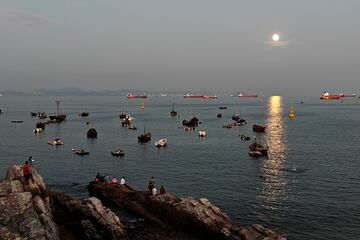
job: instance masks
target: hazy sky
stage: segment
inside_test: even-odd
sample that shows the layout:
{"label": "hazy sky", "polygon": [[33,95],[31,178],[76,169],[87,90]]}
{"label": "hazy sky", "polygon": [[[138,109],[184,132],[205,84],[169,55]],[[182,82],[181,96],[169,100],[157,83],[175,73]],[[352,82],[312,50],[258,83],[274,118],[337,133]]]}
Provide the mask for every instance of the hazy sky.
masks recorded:
{"label": "hazy sky", "polygon": [[[0,0],[0,90],[28,90],[67,87],[80,87],[86,89],[106,89],[137,88],[146,90],[211,91],[246,91],[250,93],[268,94],[317,95],[326,89],[332,92],[342,91],[360,93],[360,0],[307,0],[289,1],[265,0],[261,1],[217,0],[64,0],[57,1],[41,0],[21,1],[9,0]],[[271,35],[276,32],[280,35],[280,43],[274,44],[271,40]]]}

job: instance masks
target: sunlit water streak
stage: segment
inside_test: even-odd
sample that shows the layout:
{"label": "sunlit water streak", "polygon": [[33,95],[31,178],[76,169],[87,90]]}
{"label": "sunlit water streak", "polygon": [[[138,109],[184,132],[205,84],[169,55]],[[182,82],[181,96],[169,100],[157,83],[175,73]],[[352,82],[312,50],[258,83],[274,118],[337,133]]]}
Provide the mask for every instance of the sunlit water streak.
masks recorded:
{"label": "sunlit water streak", "polygon": [[286,174],[283,170],[286,159],[286,152],[287,148],[286,143],[286,129],[283,120],[283,106],[282,97],[278,96],[271,96],[268,101],[266,131],[265,141],[268,148],[268,156],[262,160],[261,166],[261,170],[263,181],[258,197],[258,201],[264,208],[272,210],[277,210],[279,205],[288,197],[288,193],[287,184],[288,180]]}

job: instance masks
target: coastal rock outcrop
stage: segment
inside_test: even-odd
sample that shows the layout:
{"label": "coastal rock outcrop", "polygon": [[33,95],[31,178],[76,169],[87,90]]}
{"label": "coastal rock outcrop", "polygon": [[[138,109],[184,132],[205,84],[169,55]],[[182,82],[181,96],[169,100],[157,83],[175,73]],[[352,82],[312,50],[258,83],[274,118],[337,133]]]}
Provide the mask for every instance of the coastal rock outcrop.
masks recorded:
{"label": "coastal rock outcrop", "polygon": [[153,197],[148,196],[147,192],[137,191],[128,187],[96,182],[89,183],[89,191],[90,195],[96,196],[104,201],[109,202],[145,218],[149,221],[157,224],[170,227],[181,231],[190,232],[202,239],[207,239],[256,240],[265,239],[269,240],[274,239],[279,240],[285,238],[262,226],[257,224],[248,227],[244,227],[233,224],[230,218],[217,207],[204,198],[197,200],[191,197],[179,198],[170,194],[157,195]]}
{"label": "coastal rock outcrop", "polygon": [[7,171],[5,179],[0,184],[0,239],[8,240],[17,239],[44,239],[55,240],[60,239],[57,226],[54,222],[49,200],[45,185],[41,176],[37,174],[36,170],[32,168],[32,177],[27,182],[23,179],[21,166],[10,166]]}
{"label": "coastal rock outcrop", "polygon": [[24,179],[21,166],[14,165],[8,168],[5,179],[0,182],[0,240],[11,240],[15,239],[20,240],[37,240],[44,239],[48,240],[73,239],[111,239],[115,240],[129,239],[119,218],[109,209],[103,206],[100,200],[94,197],[86,199],[82,201],[62,194],[49,191],[46,186],[42,178],[33,167],[31,169],[32,177],[27,180]]}
{"label": "coastal rock outcrop", "polygon": [[55,221],[69,230],[76,232],[77,238],[82,239],[128,239],[127,235],[121,222],[118,216],[117,216],[109,209],[104,207],[99,199],[92,197],[81,201],[78,199],[70,197],[60,193],[50,192],[51,205],[53,209]]}

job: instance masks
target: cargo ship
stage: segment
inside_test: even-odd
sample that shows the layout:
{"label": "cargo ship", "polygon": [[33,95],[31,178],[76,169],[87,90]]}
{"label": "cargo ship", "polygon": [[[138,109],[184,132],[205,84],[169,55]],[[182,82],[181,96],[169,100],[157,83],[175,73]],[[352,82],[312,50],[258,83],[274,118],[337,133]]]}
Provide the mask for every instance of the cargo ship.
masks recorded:
{"label": "cargo ship", "polygon": [[342,93],[340,93],[339,96],[344,97],[356,97],[356,94],[354,93],[350,95]]}
{"label": "cargo ship", "polygon": [[249,95],[250,94],[241,93],[237,96],[240,98],[255,98],[259,96],[255,94],[251,94]]}
{"label": "cargo ship", "polygon": [[322,100],[340,100],[344,98],[344,96],[340,95],[341,94],[335,95],[330,95],[330,93],[326,91],[320,96],[321,101]]}
{"label": "cargo ship", "polygon": [[204,98],[204,95],[197,95],[189,94],[185,94],[184,93],[183,98]]}
{"label": "cargo ship", "polygon": [[206,95],[197,95],[189,94],[185,94],[184,93],[183,98],[188,98],[188,99],[192,98],[205,99],[217,99],[217,96],[216,95],[212,96]]}
{"label": "cargo ship", "polygon": [[142,99],[146,99],[147,97],[147,95],[138,95],[128,94],[126,98],[131,99],[135,99],[139,98]]}

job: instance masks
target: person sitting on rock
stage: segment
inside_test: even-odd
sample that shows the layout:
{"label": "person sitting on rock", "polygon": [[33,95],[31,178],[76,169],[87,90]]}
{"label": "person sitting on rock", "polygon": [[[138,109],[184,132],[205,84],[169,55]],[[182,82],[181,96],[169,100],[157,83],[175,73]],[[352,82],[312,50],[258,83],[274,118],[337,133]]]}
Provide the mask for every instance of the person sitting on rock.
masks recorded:
{"label": "person sitting on rock", "polygon": [[124,176],[123,176],[120,181],[120,185],[125,186],[126,186],[126,181]]}
{"label": "person sitting on rock", "polygon": [[165,194],[165,189],[163,185],[161,185],[160,190],[160,194]]}
{"label": "person sitting on rock", "polygon": [[111,180],[111,184],[117,184],[118,182],[117,178],[113,177]]}
{"label": "person sitting on rock", "polygon": [[157,190],[154,186],[151,191],[151,193],[152,195],[150,196],[155,196],[157,192]]}
{"label": "person sitting on rock", "polygon": [[27,181],[31,178],[30,168],[29,161],[25,161],[25,162],[22,169],[23,170],[23,174],[26,182]]}
{"label": "person sitting on rock", "polygon": [[97,182],[100,182],[100,173],[98,172],[95,178],[96,183]]}

